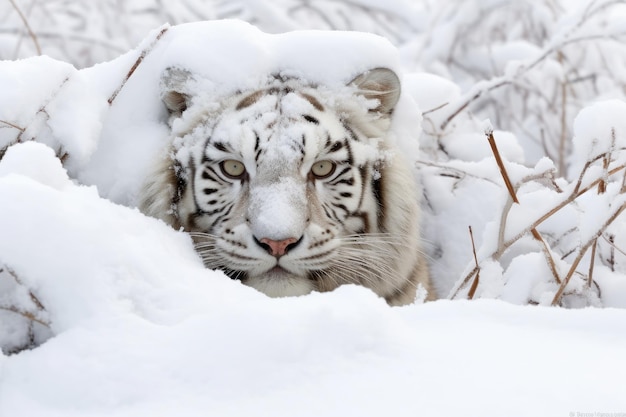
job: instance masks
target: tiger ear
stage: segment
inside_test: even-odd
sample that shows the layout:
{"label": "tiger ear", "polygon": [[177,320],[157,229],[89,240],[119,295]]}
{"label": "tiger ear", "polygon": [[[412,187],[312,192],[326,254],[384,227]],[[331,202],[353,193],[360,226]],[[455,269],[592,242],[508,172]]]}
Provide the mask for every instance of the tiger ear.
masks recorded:
{"label": "tiger ear", "polygon": [[376,108],[371,109],[371,111],[388,115],[392,113],[400,97],[401,87],[400,79],[395,72],[387,68],[375,68],[364,73],[353,79],[349,84],[353,85],[357,87],[357,93],[370,100],[374,99],[378,100],[379,104]]}
{"label": "tiger ear", "polygon": [[161,77],[161,98],[171,116],[178,117],[186,110],[191,99],[189,84],[193,79],[193,75],[187,70],[174,67],[170,67],[165,70]]}

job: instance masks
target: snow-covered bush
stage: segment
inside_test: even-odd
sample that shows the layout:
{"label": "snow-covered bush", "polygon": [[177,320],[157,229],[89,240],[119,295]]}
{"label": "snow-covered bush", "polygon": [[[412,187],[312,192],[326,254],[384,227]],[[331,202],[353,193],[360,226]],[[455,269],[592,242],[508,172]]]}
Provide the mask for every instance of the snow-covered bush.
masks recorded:
{"label": "snow-covered bush", "polygon": [[449,133],[449,118],[464,104],[481,119],[490,118],[497,128],[515,133],[526,154],[526,162],[533,164],[546,155],[553,160],[561,175],[565,174],[571,149],[572,124],[575,116],[589,101],[599,97],[623,99],[624,65],[625,6],[622,1],[610,0],[496,0],[394,1],[376,2],[370,1],[244,0],[220,1],[180,0],[169,2],[154,0],[113,1],[59,0],[40,1],[14,0],[0,5],[0,59],[15,59],[42,53],[73,64],[79,68],[115,58],[137,44],[148,31],[165,23],[176,24],[211,19],[236,18],[250,22],[266,32],[275,33],[299,29],[363,30],[384,36],[400,49],[404,67],[407,72],[426,71],[452,80],[466,92],[467,99],[445,109],[446,116],[437,129],[437,134]]}
{"label": "snow-covered bush", "polygon": [[554,161],[560,175],[565,175],[571,149],[572,123],[577,113],[592,100],[600,98],[624,98],[623,90],[624,78],[623,64],[626,51],[623,40],[626,33],[623,2],[607,0],[557,2],[538,0],[521,2],[513,1],[477,1],[443,2],[436,14],[437,20],[428,36],[413,46],[409,60],[418,63],[415,68],[435,73],[455,81],[464,91],[463,96],[444,110],[445,116],[436,129],[437,134],[444,135],[457,112],[466,108],[483,118],[490,118],[497,128],[514,132],[526,154],[526,162],[533,164],[546,155]]}

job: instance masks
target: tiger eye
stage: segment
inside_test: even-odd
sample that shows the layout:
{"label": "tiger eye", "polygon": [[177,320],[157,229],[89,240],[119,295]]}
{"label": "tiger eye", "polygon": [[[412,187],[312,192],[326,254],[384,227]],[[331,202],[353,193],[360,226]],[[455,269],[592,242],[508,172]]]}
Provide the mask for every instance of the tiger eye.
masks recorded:
{"label": "tiger eye", "polygon": [[335,171],[336,165],[333,161],[326,160],[322,160],[314,163],[311,169],[311,172],[315,178],[319,179],[323,179],[328,177],[332,175]]}
{"label": "tiger eye", "polygon": [[246,172],[244,164],[242,162],[235,160],[225,160],[220,163],[220,167],[222,171],[227,177],[235,179],[239,179],[243,177]]}

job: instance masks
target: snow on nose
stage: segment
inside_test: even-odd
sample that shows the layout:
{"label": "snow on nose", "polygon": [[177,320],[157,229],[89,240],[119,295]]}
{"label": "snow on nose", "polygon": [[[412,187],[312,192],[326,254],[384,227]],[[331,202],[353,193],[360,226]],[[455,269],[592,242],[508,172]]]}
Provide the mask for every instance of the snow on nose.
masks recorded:
{"label": "snow on nose", "polygon": [[307,213],[306,192],[306,184],[297,181],[291,177],[283,177],[268,184],[256,184],[251,187],[251,198],[248,210],[248,216],[254,236],[278,242],[292,238],[299,239],[302,235],[306,226]]}

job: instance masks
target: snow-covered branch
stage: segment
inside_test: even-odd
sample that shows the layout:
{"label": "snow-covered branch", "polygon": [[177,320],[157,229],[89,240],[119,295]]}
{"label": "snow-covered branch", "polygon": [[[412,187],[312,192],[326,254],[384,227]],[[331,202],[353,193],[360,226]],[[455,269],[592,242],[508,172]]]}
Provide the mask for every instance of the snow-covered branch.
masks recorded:
{"label": "snow-covered branch", "polygon": [[[598,239],[606,235],[626,208],[626,199],[623,185],[626,172],[626,150],[620,145],[624,142],[623,129],[619,135],[614,127],[603,137],[599,135],[593,148],[601,150],[600,154],[591,154],[581,167],[576,180],[568,184],[562,183],[555,189],[553,180],[544,185],[546,178],[554,175],[554,167],[540,167],[545,171],[526,176],[514,185],[500,156],[491,131],[486,134],[507,190],[508,198],[502,209],[498,227],[492,228],[492,236],[486,235],[484,243],[478,251],[478,259],[469,263],[466,271],[456,284],[450,294],[451,298],[467,297],[474,298],[477,274],[485,263],[490,265],[502,263],[505,256],[528,237],[537,242],[550,275],[539,278],[553,289],[535,295],[529,294],[529,302],[561,305],[565,295],[583,297],[585,303],[596,303],[588,297],[597,298],[592,291],[596,284],[592,276],[596,267]],[[569,249],[572,231],[579,241],[574,250]],[[545,239],[544,234],[564,237],[553,239],[552,246]],[[560,218],[552,226],[540,228],[554,218]],[[587,213],[584,208],[588,206],[596,207],[595,213]],[[586,258],[589,267],[581,269],[581,262]],[[526,190],[519,200],[517,192],[521,188]],[[572,286],[573,277],[579,277],[579,282]],[[528,274],[542,274],[531,269]],[[590,119],[597,118],[596,114],[586,116]],[[614,268],[614,263],[609,265],[600,259],[603,264]],[[588,256],[588,250],[592,248],[592,256]],[[603,107],[595,112],[607,111]],[[586,220],[580,225],[581,217]],[[521,246],[528,247],[529,241]],[[598,205],[604,208],[598,211]],[[551,294],[548,300],[545,294]]]}
{"label": "snow-covered branch", "polygon": [[[607,33],[604,29],[597,33],[575,35],[575,32],[582,29],[585,20],[595,15],[600,10],[595,9],[584,14],[584,18],[577,22],[564,33],[557,33],[552,40],[548,42],[546,47],[537,53],[535,57],[529,59],[509,69],[504,75],[498,76],[486,81],[479,81],[469,89],[460,97],[456,101],[445,107],[443,115],[443,122],[440,126],[441,131],[445,130],[454,119],[472,103],[486,94],[501,87],[515,83],[516,80],[522,78],[551,56],[562,50],[569,45],[585,42],[604,40],[618,40],[626,34],[626,31],[620,30]],[[623,1],[612,1],[602,5],[603,9],[615,4],[624,3]]]}

